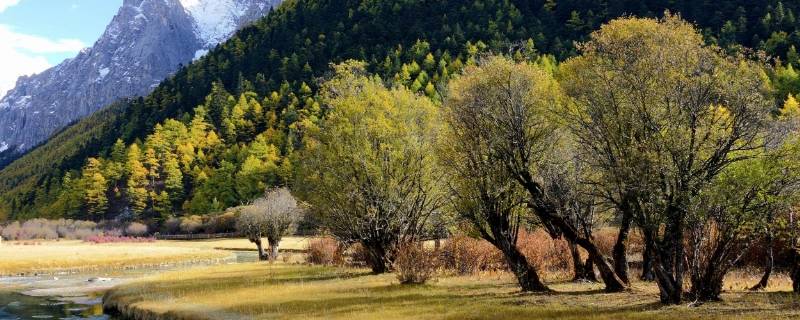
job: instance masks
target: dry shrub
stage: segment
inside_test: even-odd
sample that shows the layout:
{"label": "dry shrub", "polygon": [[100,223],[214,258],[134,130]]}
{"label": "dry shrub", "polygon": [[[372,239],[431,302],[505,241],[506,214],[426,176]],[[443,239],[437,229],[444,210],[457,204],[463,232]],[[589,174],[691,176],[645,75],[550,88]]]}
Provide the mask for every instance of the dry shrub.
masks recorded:
{"label": "dry shrub", "polygon": [[84,239],[88,237],[102,234],[106,232],[110,231],[110,227],[100,226],[96,223],[88,221],[84,221],[65,219],[54,220],[40,219],[32,219],[22,223],[18,222],[14,222],[2,228],[0,234],[4,239],[11,240],[22,240],[43,239],[47,240],[66,239]]}
{"label": "dry shrub", "polygon": [[201,229],[203,225],[202,217],[195,215],[187,217],[181,218],[179,228],[183,233],[192,234],[198,233]]}
{"label": "dry shrub", "polygon": [[162,227],[162,229],[165,234],[176,234],[180,233],[180,229],[181,219],[176,217],[171,217],[165,221]]}
{"label": "dry shrub", "polygon": [[369,254],[362,244],[356,243],[352,245],[347,249],[347,254],[349,258],[346,262],[351,266],[356,267],[365,267],[369,265]]}
{"label": "dry shrub", "polygon": [[227,233],[236,232],[236,212],[229,211],[222,214],[213,216],[209,218],[207,222],[205,223],[204,228],[207,233]]}
{"label": "dry shrub", "polygon": [[137,237],[117,236],[102,235],[98,236],[91,236],[84,240],[85,242],[97,244],[112,243],[151,243],[156,241],[156,239],[151,237]]}
{"label": "dry shrub", "polygon": [[452,271],[460,275],[473,274],[483,271],[493,271],[505,269],[505,263],[502,253],[485,240],[472,238],[464,235],[455,235],[443,242],[440,255],[441,259],[441,265],[444,269]]}
{"label": "dry shrub", "polygon": [[344,260],[342,251],[339,242],[332,238],[328,237],[324,237],[311,240],[308,246],[308,252],[306,261],[311,264],[328,265],[341,265]]}
{"label": "dry shrub", "polygon": [[[501,251],[483,239],[477,239],[462,235],[456,235],[444,242],[440,253],[441,261],[441,268],[461,275],[472,274],[487,271],[504,271],[508,269],[505,259]],[[519,236],[518,243],[519,248],[525,255],[529,262],[539,270],[559,274],[572,272],[572,262],[567,241],[561,239],[553,240],[543,229],[532,232],[522,231]]]}
{"label": "dry shrub", "polygon": [[572,273],[572,259],[567,241],[563,239],[552,239],[548,233],[543,230],[537,230],[532,232],[522,231],[519,236],[518,245],[530,263],[535,266],[538,270],[554,273]]}
{"label": "dry shrub", "polygon": [[618,228],[603,228],[593,232],[594,241],[600,252],[607,256],[611,256],[613,251],[614,246],[616,242],[618,234]]}
{"label": "dry shrub", "polygon": [[434,274],[436,270],[438,262],[437,253],[433,250],[425,249],[423,245],[416,243],[402,244],[397,252],[394,263],[394,267],[397,277],[401,284],[422,284],[428,281]]}
{"label": "dry shrub", "polygon": [[125,229],[125,235],[135,237],[141,237],[147,234],[148,232],[148,226],[141,223],[133,222],[128,225]]}

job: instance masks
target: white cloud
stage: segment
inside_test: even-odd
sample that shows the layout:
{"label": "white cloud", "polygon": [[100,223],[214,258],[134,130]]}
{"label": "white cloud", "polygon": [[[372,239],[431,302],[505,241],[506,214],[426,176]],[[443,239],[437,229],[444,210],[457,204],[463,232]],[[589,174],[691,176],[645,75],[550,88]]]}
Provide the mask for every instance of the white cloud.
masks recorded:
{"label": "white cloud", "polygon": [[[53,53],[66,53],[77,52],[86,46],[81,41],[72,39],[63,39],[53,40],[38,36],[17,33],[8,26],[0,24],[0,97],[4,96],[7,91],[13,88],[16,82],[17,78],[23,75],[31,75],[45,70],[51,66],[46,57],[46,54]],[[8,0],[0,0],[0,7],[4,1]]]}
{"label": "white cloud", "polygon": [[20,0],[0,0],[0,14],[8,8],[14,6],[18,4]]}

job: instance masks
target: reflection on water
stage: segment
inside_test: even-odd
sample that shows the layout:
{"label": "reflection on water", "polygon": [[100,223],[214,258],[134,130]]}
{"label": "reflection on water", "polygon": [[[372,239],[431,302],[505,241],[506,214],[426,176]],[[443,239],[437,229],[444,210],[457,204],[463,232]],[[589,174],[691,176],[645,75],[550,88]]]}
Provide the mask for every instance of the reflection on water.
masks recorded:
{"label": "reflection on water", "polygon": [[100,298],[83,301],[86,304],[80,304],[75,302],[53,298],[35,297],[28,296],[17,293],[0,291],[0,319],[5,320],[44,319],[62,319],[67,320],[90,319],[96,320],[113,318],[103,314]]}
{"label": "reflection on water", "polygon": [[[143,268],[111,271],[100,274],[84,273],[53,276],[0,278],[0,320],[54,319],[69,320],[90,319],[94,320],[114,318],[104,314],[102,308],[102,297],[95,295],[82,295],[74,296],[76,292],[81,292],[80,288],[91,285],[86,279],[99,278],[107,279],[111,285],[115,285],[122,280],[128,280],[178,269],[190,267],[185,265],[162,268]],[[235,251],[235,260],[231,260],[227,263],[238,263],[253,262],[258,260],[256,252],[244,251]],[[14,290],[28,292],[49,292],[43,295],[58,295],[58,292],[68,292],[73,298],[65,298],[56,296],[42,297],[34,297],[11,291]]]}

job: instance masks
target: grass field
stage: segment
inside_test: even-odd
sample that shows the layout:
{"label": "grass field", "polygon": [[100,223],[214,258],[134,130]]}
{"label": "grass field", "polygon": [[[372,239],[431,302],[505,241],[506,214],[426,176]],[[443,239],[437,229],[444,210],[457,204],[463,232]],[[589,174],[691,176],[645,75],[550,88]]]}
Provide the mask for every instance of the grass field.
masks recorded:
{"label": "grass field", "polygon": [[114,269],[188,262],[210,261],[228,258],[232,256],[231,252],[199,247],[182,246],[159,242],[147,243],[90,244],[80,241],[50,241],[32,245],[23,245],[4,242],[0,247],[0,275],[32,274],[37,273],[50,273],[62,271],[80,271]]}
{"label": "grass field", "polygon": [[[187,263],[218,260],[232,257],[230,250],[256,250],[256,246],[245,239],[213,239],[211,240],[174,241],[159,241],[144,243],[118,243],[96,244],[79,241],[7,241],[0,244],[0,276],[21,274],[48,273],[63,271],[77,271],[100,270],[179,263]],[[310,238],[295,237],[286,237],[280,245],[281,250],[306,250]],[[295,256],[291,256],[293,261],[301,261]]]}
{"label": "grass field", "polygon": [[[650,283],[635,283],[631,292],[603,294],[601,284],[550,283],[555,292],[547,294],[520,294],[511,276],[504,273],[464,277],[443,277],[427,285],[400,286],[393,275],[371,275],[365,270],[299,265],[252,263],[198,268],[146,278],[115,288],[106,295],[105,306],[120,311],[132,318],[149,319],[465,319],[751,319],[800,318],[800,299],[796,296],[775,290],[787,290],[788,280],[779,276],[770,292],[752,293],[741,291],[726,292],[723,296],[724,302],[708,303],[698,307],[680,306],[663,307],[658,303],[656,286]],[[743,280],[737,277],[725,285],[732,287],[744,286]]]}
{"label": "grass field", "polygon": [[[187,247],[191,248],[206,249],[242,250],[256,250],[256,246],[248,241],[247,239],[240,238],[238,239],[220,239],[198,240],[183,241],[179,240],[175,240],[157,241],[159,245]],[[280,250],[303,250],[307,249],[308,244],[311,238],[301,237],[284,237],[280,244]],[[265,238],[262,243],[267,244],[267,242]]]}

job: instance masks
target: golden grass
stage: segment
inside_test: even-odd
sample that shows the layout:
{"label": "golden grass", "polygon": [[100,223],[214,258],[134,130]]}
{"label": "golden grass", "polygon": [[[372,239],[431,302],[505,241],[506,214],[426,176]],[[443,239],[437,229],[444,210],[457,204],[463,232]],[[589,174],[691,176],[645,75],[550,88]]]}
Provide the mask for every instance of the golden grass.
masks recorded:
{"label": "golden grass", "polygon": [[[248,239],[241,238],[237,239],[220,239],[198,240],[190,240],[186,241],[176,240],[157,241],[159,245],[187,247],[191,248],[212,249],[237,250],[256,250],[256,246],[248,241]],[[284,237],[280,244],[280,250],[307,250],[309,241],[313,238],[301,237]],[[265,237],[262,242],[266,245],[268,243]]]}
{"label": "golden grass", "polygon": [[[698,319],[775,319],[800,317],[800,299],[791,293],[771,292],[752,293],[741,291],[725,293],[722,302],[704,304],[698,307],[680,306],[661,306],[658,302],[656,286],[650,283],[635,283],[631,291],[620,293],[603,293],[601,284],[550,283],[554,293],[542,294],[520,294],[512,278],[504,273],[464,277],[443,277],[427,285],[401,286],[393,275],[371,275],[365,270],[299,265],[253,263],[247,264],[204,267],[145,278],[113,289],[104,297],[106,307],[118,310],[132,318],[149,319],[398,319]],[[784,290],[788,288],[776,287],[770,290]]]}
{"label": "golden grass", "polygon": [[0,275],[7,275],[41,273],[51,273],[61,271],[105,270],[179,263],[185,263],[226,259],[233,255],[229,252],[198,247],[177,246],[162,242],[146,243],[128,243],[94,244],[77,241],[49,241],[34,245],[22,245],[6,242],[0,244]]}

